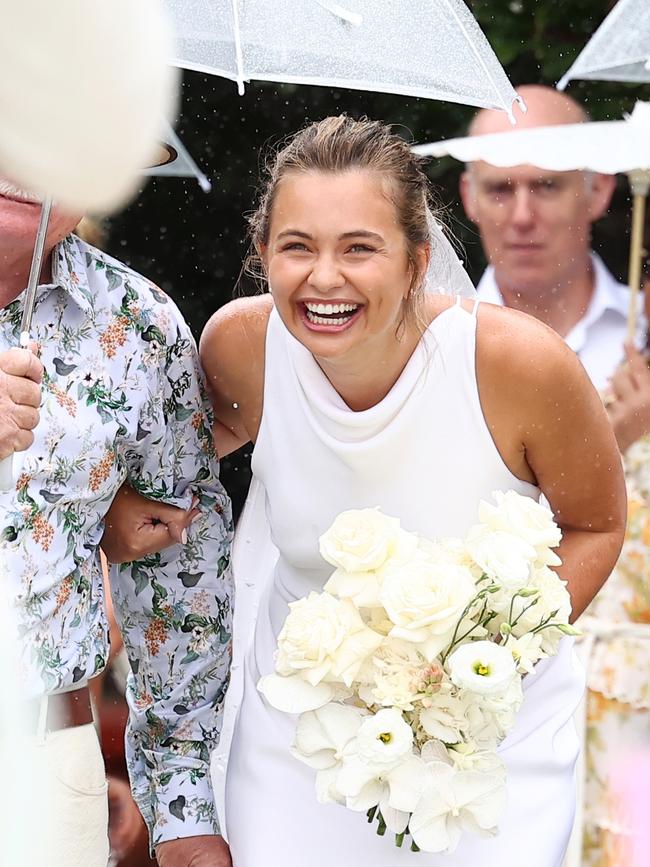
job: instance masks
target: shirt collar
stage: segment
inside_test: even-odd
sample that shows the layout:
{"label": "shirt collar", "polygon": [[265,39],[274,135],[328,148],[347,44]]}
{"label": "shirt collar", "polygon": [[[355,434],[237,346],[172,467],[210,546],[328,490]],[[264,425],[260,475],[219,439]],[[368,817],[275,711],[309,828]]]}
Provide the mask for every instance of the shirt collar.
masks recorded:
{"label": "shirt collar", "polygon": [[[609,271],[599,256],[592,252],[591,261],[594,274],[594,290],[586,313],[565,338],[568,345],[575,351],[579,351],[584,343],[587,329],[610,311],[616,316],[626,320],[629,297],[629,289],[617,281]],[[477,290],[480,300],[504,306],[504,301],[496,282],[494,267],[490,266],[484,273],[478,285]]]}
{"label": "shirt collar", "polygon": [[47,289],[53,286],[62,288],[78,306],[85,312],[91,311],[93,304],[93,299],[85,278],[87,267],[86,259],[88,246],[74,235],[69,235],[54,247],[52,258],[52,283],[41,289]]}

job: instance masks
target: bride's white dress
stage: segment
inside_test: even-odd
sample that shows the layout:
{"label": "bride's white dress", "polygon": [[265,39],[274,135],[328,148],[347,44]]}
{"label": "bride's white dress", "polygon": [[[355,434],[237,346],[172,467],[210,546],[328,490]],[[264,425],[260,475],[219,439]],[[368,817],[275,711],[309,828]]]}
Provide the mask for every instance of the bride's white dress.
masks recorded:
{"label": "bride's white dress", "polygon": [[532,867],[559,867],[569,837],[574,811],[574,768],[578,746],[572,717],[585,683],[574,658],[571,638],[563,640],[558,657],[541,662],[525,683],[525,698],[515,728],[499,750],[508,770],[508,803],[497,838],[481,839],[466,835],[454,854],[433,855],[395,848],[391,834],[379,838],[363,814],[316,802],[313,771],[289,755],[295,721],[269,706],[255,687],[260,676],[272,671],[276,638],[292,600],[323,587],[330,569],[318,554],[318,538],[342,510],[377,506],[400,519],[404,527],[430,537],[463,536],[476,519],[479,500],[507,488],[537,498],[540,491],[515,477],[503,463],[485,423],[478,394],[475,367],[476,316],[458,305],[448,308],[433,321],[390,393],[377,405],[362,413],[349,410],[308,351],[290,335],[274,310],[268,325],[263,419],[253,457],[254,482],[235,538],[234,566],[237,583],[232,684],[228,694],[221,743],[213,759],[213,780],[219,816],[231,848],[234,867],[392,867],[399,864],[428,867],[506,867],[516,862]]}

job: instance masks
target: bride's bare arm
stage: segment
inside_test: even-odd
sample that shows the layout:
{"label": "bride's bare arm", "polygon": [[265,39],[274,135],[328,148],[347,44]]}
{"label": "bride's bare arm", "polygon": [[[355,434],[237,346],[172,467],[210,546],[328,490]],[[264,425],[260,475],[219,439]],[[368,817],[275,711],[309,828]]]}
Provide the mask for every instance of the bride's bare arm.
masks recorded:
{"label": "bride's bare arm", "polygon": [[272,300],[269,295],[235,300],[219,309],[206,324],[200,340],[200,354],[215,415],[214,435],[218,455],[224,456],[256,438],[261,416],[264,366],[264,341]]}
{"label": "bride's bare arm", "polygon": [[554,332],[530,317],[511,310],[498,310],[487,304],[479,315],[478,365],[480,395],[487,421],[496,444],[506,463],[519,478],[536,482],[549,502],[564,535],[559,552],[564,564],[557,570],[567,580],[572,599],[574,619],[585,609],[613,569],[622,546],[626,516],[626,495],[620,456],[614,435],[601,400],[576,356]]}

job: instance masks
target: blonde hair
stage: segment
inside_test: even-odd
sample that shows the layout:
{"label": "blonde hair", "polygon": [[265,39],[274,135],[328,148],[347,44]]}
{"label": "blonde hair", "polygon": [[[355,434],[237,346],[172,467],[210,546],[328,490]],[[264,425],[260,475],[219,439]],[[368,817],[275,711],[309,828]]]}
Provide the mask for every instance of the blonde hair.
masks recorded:
{"label": "blonde hair", "polygon": [[418,266],[417,249],[430,241],[428,218],[430,207],[429,181],[422,167],[424,160],[413,153],[408,143],[382,122],[363,118],[356,120],[345,115],[338,115],[314,122],[294,135],[274,154],[267,160],[257,207],[249,218],[251,248],[245,264],[245,271],[258,279],[265,279],[259,252],[268,242],[271,216],[279,183],[289,174],[310,172],[337,173],[358,169],[377,173],[386,183],[387,192],[396,210],[398,221],[406,240],[407,252],[412,273],[409,295],[405,305],[405,315],[418,315],[422,298],[425,275]]}

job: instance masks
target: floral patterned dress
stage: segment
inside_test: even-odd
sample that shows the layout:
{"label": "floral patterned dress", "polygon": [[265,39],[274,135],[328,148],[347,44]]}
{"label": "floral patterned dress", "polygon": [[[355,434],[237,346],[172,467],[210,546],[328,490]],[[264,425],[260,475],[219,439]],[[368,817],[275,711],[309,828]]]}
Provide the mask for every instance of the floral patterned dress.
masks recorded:
{"label": "floral patterned dress", "polygon": [[650,435],[635,443],[627,452],[624,459],[628,491],[628,519],[625,543],[617,567],[578,625],[584,630],[586,641],[592,643],[588,666],[588,680],[583,857],[583,867],[629,867],[631,854],[630,824],[616,791],[616,774],[624,763],[650,748]]}

